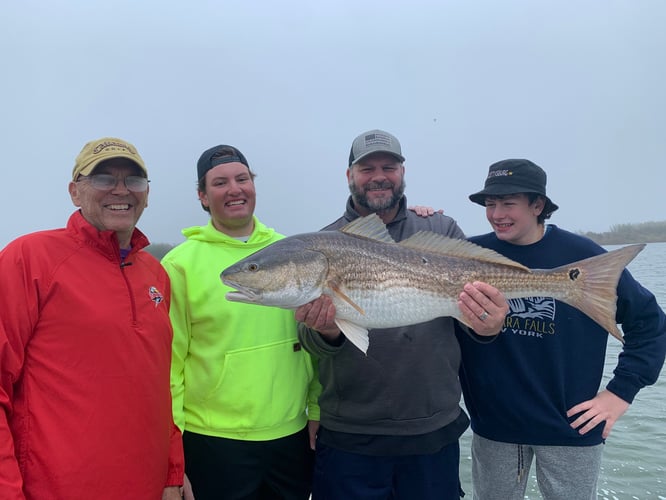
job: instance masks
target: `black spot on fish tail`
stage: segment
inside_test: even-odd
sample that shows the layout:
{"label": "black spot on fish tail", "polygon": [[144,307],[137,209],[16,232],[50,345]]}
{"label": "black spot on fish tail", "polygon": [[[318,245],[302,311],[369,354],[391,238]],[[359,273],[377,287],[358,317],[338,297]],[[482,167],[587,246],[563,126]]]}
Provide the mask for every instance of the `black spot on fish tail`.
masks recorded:
{"label": "black spot on fish tail", "polygon": [[580,269],[576,268],[569,270],[569,277],[571,281],[575,281],[579,278],[580,274]]}

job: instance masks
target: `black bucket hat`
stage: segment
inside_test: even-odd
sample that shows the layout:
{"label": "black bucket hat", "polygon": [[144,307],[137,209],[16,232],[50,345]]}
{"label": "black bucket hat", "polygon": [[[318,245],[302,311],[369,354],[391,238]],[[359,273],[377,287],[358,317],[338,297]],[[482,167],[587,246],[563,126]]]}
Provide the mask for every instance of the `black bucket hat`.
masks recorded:
{"label": "black bucket hat", "polygon": [[531,161],[524,159],[507,159],[495,163],[490,166],[483,190],[469,196],[470,200],[485,207],[485,200],[487,196],[501,196],[520,193],[536,193],[544,197],[546,203],[543,212],[544,216],[548,216],[558,209],[558,205],[554,204],[546,195],[546,189],[547,175],[543,169]]}

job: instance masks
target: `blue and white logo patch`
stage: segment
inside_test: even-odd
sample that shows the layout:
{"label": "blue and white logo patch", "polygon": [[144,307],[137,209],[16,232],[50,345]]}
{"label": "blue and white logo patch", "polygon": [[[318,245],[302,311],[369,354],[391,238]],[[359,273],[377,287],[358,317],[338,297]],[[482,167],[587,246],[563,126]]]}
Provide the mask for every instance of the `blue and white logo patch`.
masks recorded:
{"label": "blue and white logo patch", "polygon": [[517,298],[508,300],[510,311],[505,320],[503,331],[507,333],[513,333],[519,335],[539,338],[543,338],[546,335],[551,335],[555,333],[555,323],[556,301],[551,297],[530,297],[528,298]]}

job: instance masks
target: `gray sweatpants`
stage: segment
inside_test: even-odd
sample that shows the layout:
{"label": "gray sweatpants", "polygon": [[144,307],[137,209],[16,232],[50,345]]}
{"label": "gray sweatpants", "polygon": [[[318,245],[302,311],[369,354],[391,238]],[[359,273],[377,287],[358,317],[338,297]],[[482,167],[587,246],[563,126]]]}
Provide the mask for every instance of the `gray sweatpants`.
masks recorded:
{"label": "gray sweatpants", "polygon": [[474,500],[523,500],[533,458],[536,457],[536,471],[537,483],[544,500],[595,500],[597,496],[597,482],[600,471],[603,444],[592,446],[542,446],[520,445],[489,440],[474,434],[472,440],[472,476]]}

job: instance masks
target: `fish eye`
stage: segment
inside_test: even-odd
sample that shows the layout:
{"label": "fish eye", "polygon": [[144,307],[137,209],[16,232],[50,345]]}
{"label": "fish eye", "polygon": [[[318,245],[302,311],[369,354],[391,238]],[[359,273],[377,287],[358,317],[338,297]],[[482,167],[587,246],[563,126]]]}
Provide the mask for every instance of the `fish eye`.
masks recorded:
{"label": "fish eye", "polygon": [[258,270],[259,268],[259,266],[255,263],[252,263],[248,264],[247,268],[249,271],[253,271],[253,272]]}

